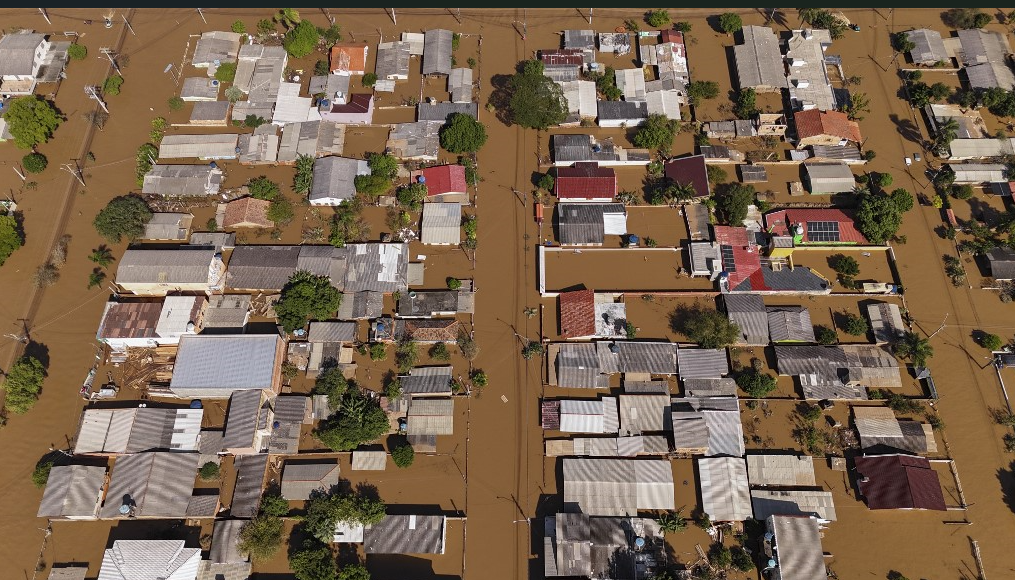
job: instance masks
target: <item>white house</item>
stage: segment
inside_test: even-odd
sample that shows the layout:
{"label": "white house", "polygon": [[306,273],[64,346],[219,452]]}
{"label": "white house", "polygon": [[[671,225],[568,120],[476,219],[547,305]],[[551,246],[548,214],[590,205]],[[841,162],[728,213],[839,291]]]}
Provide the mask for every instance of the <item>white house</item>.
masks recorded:
{"label": "white house", "polygon": [[51,43],[47,39],[45,35],[36,33],[17,33],[5,35],[0,39],[0,92],[4,95],[26,95],[34,92],[40,70],[51,47]]}

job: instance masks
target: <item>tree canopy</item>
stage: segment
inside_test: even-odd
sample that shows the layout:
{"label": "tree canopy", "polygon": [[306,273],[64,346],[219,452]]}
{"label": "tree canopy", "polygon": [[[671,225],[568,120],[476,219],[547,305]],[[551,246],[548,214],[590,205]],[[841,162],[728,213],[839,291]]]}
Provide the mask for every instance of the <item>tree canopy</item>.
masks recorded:
{"label": "tree canopy", "polygon": [[689,101],[692,106],[696,106],[703,100],[716,98],[719,94],[719,85],[714,81],[692,81],[687,86],[687,94]]}
{"label": "tree canopy", "polygon": [[313,169],[315,158],[310,155],[300,154],[297,158],[295,165],[295,172],[293,184],[293,190],[299,194],[307,194],[310,192],[312,185]]}
{"label": "tree canopy", "polygon": [[415,182],[402,187],[397,192],[396,196],[400,204],[412,211],[419,211],[428,194],[427,186],[423,183]]}
{"label": "tree canopy", "polygon": [[767,373],[760,372],[753,369],[749,369],[736,376],[735,381],[740,388],[751,397],[758,398],[764,397],[776,389],[777,381],[775,377]]}
{"label": "tree canopy", "polygon": [[283,541],[284,522],[278,517],[264,514],[260,514],[246,523],[240,530],[240,535],[239,547],[241,551],[247,553],[253,561],[263,561],[271,559],[277,551]]}
{"label": "tree canopy", "polygon": [[856,220],[858,230],[873,244],[884,244],[895,235],[901,226],[903,214],[913,207],[913,199],[911,194],[906,190],[899,188],[888,194],[883,192],[879,193],[866,192],[862,193],[857,213]]}
{"label": "tree canopy", "polygon": [[488,141],[485,126],[470,115],[455,113],[448,117],[446,124],[442,127],[439,134],[441,147],[452,153],[475,153]]}
{"label": "tree canopy", "polygon": [[253,198],[270,201],[278,197],[281,193],[280,189],[278,184],[270,180],[265,176],[259,176],[248,181],[247,186],[249,193]]}
{"label": "tree canopy", "polygon": [[641,148],[655,149],[667,152],[671,149],[674,137],[679,128],[679,122],[668,118],[662,114],[651,114],[638,129],[632,140],[634,145]]}
{"label": "tree canopy", "polygon": [[12,99],[9,103],[3,117],[8,123],[8,130],[14,138],[16,146],[22,149],[29,149],[41,143],[47,142],[64,119],[51,103],[35,95],[27,95]]}
{"label": "tree canopy", "polygon": [[719,15],[719,26],[721,30],[727,34],[731,34],[742,29],[743,25],[742,19],[738,14],[729,12]]}
{"label": "tree canopy", "polygon": [[723,223],[733,226],[741,226],[747,215],[748,209],[755,199],[757,193],[752,185],[737,183],[727,183],[718,188],[716,199],[716,211]]}
{"label": "tree canopy", "polygon": [[757,113],[756,104],[756,93],[754,88],[742,88],[737,95],[734,111],[738,119],[750,119]]}
{"label": "tree canopy", "polygon": [[124,238],[131,240],[138,238],[144,233],[145,227],[152,217],[153,213],[143,198],[135,194],[114,197],[94,218],[93,224],[97,232],[106,239],[114,243],[118,243]]}
{"label": "tree canopy", "polygon": [[312,394],[327,395],[329,406],[332,410],[338,409],[341,405],[343,397],[349,386],[348,380],[344,377],[341,367],[333,365],[326,368],[317,375],[313,389]]}
{"label": "tree canopy", "polygon": [[696,303],[693,307],[686,307],[676,310],[671,318],[673,329],[684,334],[692,341],[707,349],[725,348],[735,343],[739,336],[740,330],[738,325],[730,320],[723,314],[700,303]]}
{"label": "tree canopy", "polygon": [[942,21],[947,25],[953,28],[960,29],[982,28],[991,22],[992,18],[989,14],[981,12],[979,8],[953,8],[942,13]]}
{"label": "tree canopy", "polygon": [[281,296],[275,306],[276,315],[285,332],[290,333],[304,326],[309,318],[319,320],[326,319],[334,315],[340,305],[341,295],[331,284],[328,276],[318,276],[305,271],[296,271],[281,292]]}
{"label": "tree canopy", "polygon": [[308,533],[322,542],[331,544],[336,525],[340,522],[353,524],[370,525],[379,523],[386,514],[386,506],[382,501],[360,490],[351,492],[316,493],[306,502],[306,514],[304,520]]}
{"label": "tree canopy", "polygon": [[365,442],[372,441],[389,431],[390,427],[387,416],[376,400],[369,399],[357,388],[347,390],[343,396],[337,413],[320,425],[315,432],[316,437],[323,443],[335,451],[347,451],[355,448]]}
{"label": "tree canopy", "polygon": [[645,14],[645,22],[651,26],[658,28],[666,25],[670,23],[670,17],[668,13],[664,8],[650,11]]}
{"label": "tree canopy", "polygon": [[306,56],[312,52],[316,47],[320,37],[317,27],[313,25],[310,21],[301,20],[293,27],[288,30],[283,39],[283,46],[289,55],[293,58],[301,58]]}
{"label": "tree canopy", "polygon": [[41,361],[31,356],[27,355],[22,357],[9,368],[1,388],[6,392],[4,403],[5,409],[16,414],[23,414],[27,412],[33,407],[39,396],[46,373],[45,369]]}
{"label": "tree canopy", "polygon": [[0,265],[2,265],[13,252],[22,246],[24,242],[24,238],[17,221],[14,216],[4,215],[0,215]]}
{"label": "tree canopy", "polygon": [[[512,76],[509,82],[509,86],[511,94],[509,106],[512,120],[515,124],[528,128],[543,129],[562,123],[567,118],[568,108],[561,87],[542,73],[542,63],[538,61],[527,61],[523,67],[523,71]],[[538,63],[539,67],[527,65],[532,62]]]}
{"label": "tree canopy", "polygon": [[328,545],[308,541],[302,549],[292,552],[289,556],[290,569],[297,580],[337,580],[337,569],[335,557]]}

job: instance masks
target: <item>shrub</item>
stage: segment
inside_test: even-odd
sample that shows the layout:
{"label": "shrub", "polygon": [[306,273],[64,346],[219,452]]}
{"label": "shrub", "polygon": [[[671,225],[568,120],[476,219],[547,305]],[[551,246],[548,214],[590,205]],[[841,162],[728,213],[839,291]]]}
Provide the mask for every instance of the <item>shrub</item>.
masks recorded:
{"label": "shrub", "polygon": [[690,32],[692,28],[692,23],[685,21],[681,21],[674,24],[674,29],[681,32],[681,33],[686,34]]}
{"label": "shrub", "polygon": [[960,200],[968,200],[974,196],[974,191],[972,186],[968,184],[964,184],[960,185],[954,185],[952,188],[952,196]]}
{"label": "shrub", "polygon": [[232,23],[231,28],[232,32],[240,34],[245,34],[246,30],[245,24],[240,20],[237,20]]}
{"label": "shrub", "polygon": [[444,342],[439,342],[430,347],[429,354],[430,358],[439,361],[450,361],[451,355],[449,350]]}
{"label": "shrub", "polygon": [[200,479],[204,481],[209,481],[219,478],[220,467],[216,462],[209,461],[201,466],[198,472]]}
{"label": "shrub", "polygon": [[808,405],[806,409],[800,415],[806,420],[812,422],[816,421],[821,418],[822,414],[820,407],[813,405]]}
{"label": "shrub", "polygon": [[488,138],[484,125],[469,115],[455,113],[450,115],[447,122],[440,130],[440,141],[442,148],[452,153],[473,153],[477,151],[484,145]]}
{"label": "shrub", "polygon": [[109,77],[104,81],[102,89],[103,94],[110,95],[116,95],[120,94],[121,87],[124,81],[123,77],[118,75],[114,75]]}
{"label": "shrub", "polygon": [[221,82],[233,82],[236,72],[237,64],[230,62],[220,63],[213,77]]}
{"label": "shrub", "polygon": [[716,98],[719,94],[719,84],[713,81],[692,81],[687,86],[687,94],[690,104],[694,106],[698,105],[703,100]]}
{"label": "shrub", "polygon": [[462,285],[461,281],[456,278],[452,277],[448,277],[446,280],[447,287],[451,290],[456,290],[460,289]]}
{"label": "shrub", "polygon": [[924,408],[920,402],[907,398],[900,394],[892,392],[888,392],[886,396],[887,406],[894,411],[901,414],[913,414],[923,412]]}
{"label": "shrub", "polygon": [[391,452],[391,457],[396,466],[400,468],[406,468],[412,465],[414,458],[414,448],[408,444],[404,444],[394,448]]}
{"label": "shrub", "polygon": [[111,242],[118,243],[124,238],[134,240],[143,234],[145,227],[152,217],[153,213],[143,198],[134,194],[114,197],[96,216],[93,221],[93,225],[98,233]]}
{"label": "shrub", "polygon": [[889,186],[893,183],[893,178],[890,174],[886,173],[877,173],[877,183],[881,188],[885,188]]}
{"label": "shrub", "polygon": [[51,286],[57,282],[60,276],[57,266],[47,262],[37,268],[32,277],[31,281],[34,287],[39,288],[45,288]]}
{"label": "shrub", "polygon": [[743,88],[738,94],[734,111],[738,119],[750,119],[757,113],[756,104],[756,91],[752,88]]}
{"label": "shrub", "polygon": [[755,568],[755,564],[751,557],[743,547],[737,547],[731,550],[732,554],[732,566],[738,570],[744,572],[749,572]]}
{"label": "shrub", "polygon": [[477,64],[476,58],[470,57],[467,60],[467,64],[469,68],[475,68]]}
{"label": "shrub", "polygon": [[298,155],[295,165],[295,174],[293,184],[293,190],[299,194],[304,195],[310,192],[312,185],[313,169],[315,158],[310,155]]}
{"label": "shrub", "polygon": [[[627,339],[631,340],[637,337],[637,327],[632,323],[628,321],[625,325],[625,331]],[[655,247],[650,245],[649,247]]]}
{"label": "shrub", "polygon": [[251,179],[247,184],[248,191],[253,198],[270,201],[278,197],[281,192],[278,184],[263,176]]}
{"label": "shrub", "polygon": [[525,360],[529,360],[535,357],[543,355],[543,345],[538,341],[529,341],[522,347],[522,355]]}
{"label": "shrub", "polygon": [[482,370],[475,370],[471,375],[470,379],[475,387],[482,388],[488,385],[488,378],[486,373]]}
{"label": "shrub", "polygon": [[459,331],[456,341],[458,347],[464,358],[470,361],[474,360],[478,354],[480,349],[472,336],[462,327]]}
{"label": "shrub", "polygon": [[732,564],[732,555],[730,549],[720,543],[714,543],[709,550],[709,559],[711,564],[716,567],[722,569],[729,568]]}
{"label": "shrub", "polygon": [[1003,345],[1003,341],[1000,336],[993,334],[983,334],[979,336],[979,342],[981,346],[991,351],[999,351]]}
{"label": "shrub", "polygon": [[377,74],[370,72],[364,74],[362,79],[362,83],[364,87],[373,87],[376,83],[378,79]]}
{"label": "shrub", "polygon": [[651,10],[645,14],[645,19],[646,23],[655,28],[658,28],[666,25],[670,23],[670,17],[667,11],[663,9]]}
{"label": "shrub", "polygon": [[87,47],[76,42],[74,42],[68,47],[67,51],[68,57],[72,60],[84,60],[87,56]]}
{"label": "shrub", "polygon": [[182,98],[177,96],[174,96],[167,99],[168,108],[172,111],[177,111],[181,110],[184,106],[185,102]]}
{"label": "shrub", "polygon": [[45,376],[45,368],[39,360],[29,355],[24,355],[7,370],[6,377],[0,386],[5,392],[4,408],[8,411],[17,414],[27,413],[35,404],[39,396]]}
{"label": "shrub", "polygon": [[817,341],[823,345],[834,345],[838,340],[837,334],[835,330],[826,326],[819,326],[815,328]]}
{"label": "shrub", "polygon": [[369,356],[372,361],[381,361],[386,360],[387,356],[386,345],[383,343],[375,343],[370,345],[368,352],[369,352]]}
{"label": "shrub", "polygon": [[775,377],[769,374],[755,371],[754,369],[747,370],[736,376],[735,381],[740,388],[752,398],[763,398],[776,389],[777,385],[777,381]]}
{"label": "shrub", "polygon": [[402,394],[402,390],[400,380],[396,377],[388,381],[384,386],[384,395],[390,399],[398,399]]}
{"label": "shrub", "polygon": [[22,159],[22,164],[26,172],[31,173],[40,173],[45,170],[48,164],[48,160],[45,155],[35,152],[25,155]]}
{"label": "shrub", "polygon": [[243,526],[240,531],[239,547],[241,551],[247,553],[253,561],[263,561],[271,559],[277,551],[283,540],[284,523],[279,517],[264,515],[258,515]]}
{"label": "shrub", "polygon": [[272,200],[266,213],[266,217],[277,224],[283,226],[291,222],[295,216],[295,211],[293,205],[287,198],[281,196]]}
{"label": "shrub", "polygon": [[868,329],[867,322],[860,316],[853,314],[846,314],[842,322],[842,327],[845,332],[853,336],[860,336],[866,334]]}
{"label": "shrub", "polygon": [[317,28],[318,32],[325,45],[329,47],[342,40],[341,27],[337,24],[333,24],[326,28]]}
{"label": "shrub", "polygon": [[843,276],[854,277],[860,273],[859,264],[855,258],[842,254],[835,254],[829,258],[830,265],[835,272]]}
{"label": "shrub", "polygon": [[262,19],[257,22],[256,28],[259,35],[265,35],[273,33],[276,31],[276,25],[274,21],[270,19]]}
{"label": "shrub", "polygon": [[651,114],[643,124],[639,127],[632,140],[633,144],[638,147],[666,151],[671,149],[674,137],[679,127],[679,121],[672,120],[661,114]]}
{"label": "shrub", "polygon": [[51,454],[48,454],[41,459],[37,463],[31,475],[31,479],[35,487],[42,489],[46,486],[52,468],[54,464],[54,459]]}
{"label": "shrub", "polygon": [[675,311],[671,318],[675,330],[684,334],[692,341],[707,349],[715,349],[728,347],[735,343],[740,333],[739,326],[735,323],[731,322],[727,316],[713,309],[707,308],[699,303],[690,308],[682,308]]}
{"label": "shrub", "polygon": [[396,195],[399,203],[411,211],[419,211],[428,194],[427,186],[423,183],[412,183],[399,189]]}
{"label": "shrub", "polygon": [[988,14],[982,12],[977,8],[953,8],[941,14],[942,21],[947,25],[953,28],[960,29],[982,28],[992,21],[992,17]]}

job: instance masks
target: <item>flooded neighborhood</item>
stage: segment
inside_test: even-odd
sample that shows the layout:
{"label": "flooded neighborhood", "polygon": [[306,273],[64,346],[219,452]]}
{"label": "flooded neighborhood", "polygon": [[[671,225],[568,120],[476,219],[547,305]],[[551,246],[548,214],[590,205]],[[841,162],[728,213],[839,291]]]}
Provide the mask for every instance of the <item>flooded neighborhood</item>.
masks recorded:
{"label": "flooded neighborhood", "polygon": [[819,580],[834,578],[995,580],[1015,573],[1015,413],[1005,387],[1015,382],[1015,79],[1011,43],[1015,14],[1002,9],[276,8],[0,9],[0,289],[0,417],[3,578],[67,580],[375,580],[414,579]]}

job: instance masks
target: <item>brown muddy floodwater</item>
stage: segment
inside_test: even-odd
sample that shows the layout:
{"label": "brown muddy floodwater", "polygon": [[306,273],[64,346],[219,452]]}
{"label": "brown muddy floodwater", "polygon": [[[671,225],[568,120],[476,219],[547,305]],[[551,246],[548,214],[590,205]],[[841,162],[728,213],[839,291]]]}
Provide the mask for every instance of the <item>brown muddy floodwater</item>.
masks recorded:
{"label": "brown muddy floodwater", "polygon": [[[584,9],[463,9],[460,23],[451,9],[398,9],[398,25],[380,9],[329,10],[348,37],[375,44],[404,32],[444,27],[464,34],[456,60],[476,59],[480,115],[490,139],[479,155],[479,246],[475,270],[461,252],[412,248],[412,254],[428,254],[426,287],[441,288],[444,276],[474,277],[478,289],[475,324],[481,352],[473,365],[488,372],[490,384],[479,398],[457,399],[455,435],[438,443],[438,455],[421,459],[409,470],[388,469],[380,477],[364,475],[391,504],[414,504],[468,515],[448,531],[448,553],[431,558],[371,559],[367,563],[378,580],[396,577],[540,578],[542,569],[538,519],[559,507],[558,461],[544,457],[538,412],[544,366],[517,356],[521,341],[556,333],[523,311],[539,305],[537,247],[540,240],[530,195],[521,203],[511,190],[530,191],[533,172],[546,171],[549,135],[506,125],[484,109],[494,86],[539,49],[559,47],[561,29],[588,28]],[[85,289],[93,265],[85,257],[102,242],[91,227],[92,216],[112,197],[135,190],[134,154],[148,138],[150,118],[163,115],[172,123],[185,123],[192,106],[170,113],[165,100],[180,90],[164,67],[180,60],[202,31],[227,30],[239,18],[250,28],[272,11],[240,8],[203,10],[207,25],[192,8],[127,11],[137,37],[126,31],[117,12],[111,30],[101,26],[103,11],[53,9],[51,26],[30,9],[4,11],[5,25],[55,33],[76,29],[90,52],[87,60],[72,62],[54,100],[68,119],[51,142],[39,146],[51,165],[34,179],[38,187],[22,190],[9,169],[2,170],[23,214],[27,241],[0,270],[0,335],[21,333],[26,318],[35,353],[49,358],[49,373],[40,402],[26,417],[12,417],[0,436],[6,468],[0,475],[3,578],[33,578],[47,523],[34,517],[42,494],[28,479],[36,461],[51,448],[67,448],[83,406],[77,392],[94,359],[94,334],[109,288]],[[821,485],[834,493],[838,518],[824,534],[823,547],[838,578],[883,578],[894,569],[911,578],[973,578],[977,572],[970,541],[978,542],[989,578],[1006,578],[1015,568],[1010,542],[1015,535],[1013,458],[1000,442],[1005,430],[990,421],[990,409],[1006,406],[997,378],[972,334],[980,329],[1011,337],[1015,309],[979,287],[979,273],[967,263],[972,287],[953,287],[942,274],[941,255],[954,253],[954,245],[937,234],[940,211],[919,206],[907,215],[896,250],[908,308],[921,332],[934,334],[932,368],[941,397],[935,406],[947,428],[937,435],[940,455],[955,459],[968,509],[943,513],[871,512],[856,496],[850,477],[815,461]],[[845,15],[862,28],[834,42],[827,53],[841,55],[845,74],[863,79],[853,90],[868,94],[871,109],[859,125],[877,157],[866,169],[894,174],[894,186],[927,193],[928,154],[907,170],[904,163],[928,136],[923,119],[896,96],[900,88],[889,42],[889,33],[928,26],[947,34],[935,9],[846,9]],[[558,290],[580,284],[597,289],[712,289],[706,281],[675,277],[685,258],[682,252],[609,251],[551,252],[550,285]],[[41,557],[43,564],[85,562],[95,577],[103,549],[117,538],[184,537],[196,545],[202,530],[169,522],[55,522]],[[728,92],[735,86],[730,57],[734,37],[713,31],[706,17],[722,10],[673,9],[672,18],[692,22],[687,49],[693,79],[718,81],[721,96],[696,108],[698,120],[731,118]],[[129,56],[122,93],[107,100],[112,116],[103,131],[91,131],[80,115],[95,108],[80,87],[101,84],[111,68],[98,49],[109,46]],[[762,442],[751,447],[800,449],[790,435],[795,401],[769,402],[771,414],[744,410],[743,418]],[[446,94],[440,81],[421,82],[415,58],[411,78],[378,102],[378,124],[412,120],[409,99]],[[684,227],[673,211],[632,209],[632,224],[664,245],[679,246]],[[41,293],[30,287],[30,277],[62,234],[71,235],[69,255],[58,282]],[[628,299],[641,338],[680,338],[666,328],[668,306]],[[770,182],[756,187],[775,191],[775,202],[832,202],[829,196],[789,196],[787,183],[799,180],[798,166],[772,168]],[[691,460],[673,462],[678,504],[689,514],[700,503]],[[230,188],[262,173],[281,183],[291,199],[292,168],[243,168],[225,161]],[[383,150],[385,131],[374,127],[349,131],[346,155]],[[295,222],[279,233],[282,244],[302,241],[304,225],[325,225],[330,214],[299,206]],[[694,544],[708,545],[704,533],[695,528],[668,539],[679,562],[694,561]],[[641,16],[641,9],[596,9],[594,27],[605,32]],[[826,310],[857,309],[859,302],[838,296],[804,301],[823,324]],[[978,190],[975,203],[955,202],[960,220],[1004,207]],[[7,368],[20,349],[17,340],[0,337],[0,368]],[[364,363],[364,384],[377,389],[388,365]],[[276,578],[287,571],[284,551],[256,571]],[[574,128],[565,132],[589,132],[628,145],[629,131]],[[86,185],[80,188],[59,164],[80,158]],[[775,27],[781,33],[799,25],[795,11],[780,8]],[[13,165],[25,154],[8,143],[0,147],[0,164]],[[692,153],[694,137],[687,131],[676,138],[672,155]],[[387,230],[382,212],[369,211],[372,240]],[[620,171],[623,188],[638,189],[641,177],[635,168]],[[955,485],[946,470],[941,472],[948,505],[957,505]],[[885,271],[875,255],[861,275],[880,278]],[[738,9],[746,24],[764,23],[756,9]],[[954,75],[931,71],[924,81],[955,83]],[[792,380],[780,378],[778,396],[794,396]],[[248,233],[247,243],[278,243],[267,234]],[[305,9],[303,17],[325,26],[325,13]],[[289,64],[308,71],[322,53]],[[759,97],[761,107],[778,108],[777,97]],[[990,132],[1004,126],[984,111]],[[183,77],[205,74],[185,65]],[[455,359],[456,372],[467,372],[465,361]],[[201,209],[199,225],[211,214]],[[119,257],[124,243],[111,246]]]}

